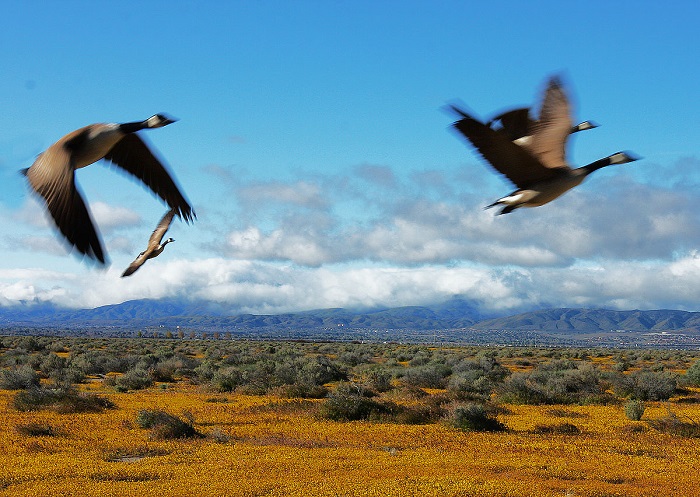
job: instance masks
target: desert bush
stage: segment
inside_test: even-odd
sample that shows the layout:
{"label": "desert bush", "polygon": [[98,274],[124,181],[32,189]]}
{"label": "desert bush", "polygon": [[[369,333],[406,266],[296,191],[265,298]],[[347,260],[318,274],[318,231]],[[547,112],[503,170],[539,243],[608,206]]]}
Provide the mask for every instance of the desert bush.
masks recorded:
{"label": "desert bush", "polygon": [[24,365],[11,370],[4,370],[0,371],[0,389],[9,390],[17,390],[26,389],[39,386],[40,380],[39,375],[30,366]]}
{"label": "desert bush", "polygon": [[10,349],[0,355],[0,366],[5,367],[12,367],[16,368],[24,365],[28,365],[29,360],[29,356],[25,351],[17,349]]}
{"label": "desert bush", "polygon": [[349,366],[353,367],[362,364],[371,363],[373,358],[372,355],[366,352],[359,350],[350,350],[341,353],[338,357],[338,361],[343,364]]}
{"label": "desert bush", "polygon": [[136,417],[136,424],[141,428],[146,429],[150,429],[153,438],[161,440],[202,437],[203,435],[196,430],[192,419],[184,420],[163,410],[154,409],[152,410],[139,410]]}
{"label": "desert bush", "polygon": [[616,394],[622,397],[629,397],[642,401],[647,400],[654,401],[667,400],[673,395],[677,387],[676,375],[664,371],[658,372],[642,369],[631,373],[628,375],[619,374],[611,378],[612,383]]}
{"label": "desert bush", "polygon": [[66,386],[83,382],[85,378],[85,373],[80,362],[73,364],[73,361],[61,357],[52,352],[45,356],[39,365],[40,371],[47,377],[54,381],[56,384]]}
{"label": "desert bush", "polygon": [[18,345],[18,348],[23,349],[29,352],[39,352],[44,350],[45,346],[44,340],[39,339],[35,337],[30,336],[21,338]]}
{"label": "desert bush", "polygon": [[239,391],[249,395],[264,395],[272,388],[279,386],[280,382],[276,380],[275,371],[277,367],[274,361],[267,358],[247,367],[243,371],[243,381]]}
{"label": "desert bush", "polygon": [[604,386],[600,372],[588,363],[578,363],[567,360],[555,360],[548,363],[542,364],[530,373],[515,373],[506,379],[501,389],[501,397],[505,402],[532,404],[556,404],[589,403],[598,400],[604,392]]}
{"label": "desert bush", "polygon": [[221,368],[214,373],[209,385],[216,391],[221,392],[232,392],[243,383],[243,373],[236,367],[231,367]]}
{"label": "desert bush", "polygon": [[624,406],[624,411],[627,418],[634,421],[639,421],[642,417],[644,413],[645,409],[645,405],[643,401],[634,399],[630,399]]}
{"label": "desert bush", "polygon": [[344,371],[325,356],[316,356],[311,358],[301,358],[296,361],[295,365],[298,372],[295,378],[294,382],[315,385],[322,385],[334,381],[347,380],[347,375]]}
{"label": "desert bush", "polygon": [[328,396],[320,408],[320,416],[326,419],[337,421],[344,421],[365,420],[370,418],[388,414],[391,410],[386,406],[369,398],[371,394],[363,385],[348,383],[341,383]]}
{"label": "desert bush", "polygon": [[467,404],[460,404],[453,406],[448,415],[448,421],[451,426],[466,431],[504,431],[507,427],[494,416],[489,414],[484,406],[480,404],[469,403]]}
{"label": "desert bush", "polygon": [[686,372],[684,376],[687,383],[694,386],[700,386],[700,360],[697,360]]}
{"label": "desert bush", "polygon": [[532,433],[538,434],[557,435],[573,435],[580,434],[581,430],[575,425],[571,423],[561,423],[552,425],[536,424],[532,430]]}
{"label": "desert bush", "polygon": [[153,381],[147,370],[136,368],[128,371],[120,376],[115,378],[107,383],[112,383],[118,391],[137,390],[147,388],[153,385]]}
{"label": "desert bush", "polygon": [[192,379],[195,383],[205,383],[211,381],[214,377],[217,371],[216,365],[212,362],[207,360],[202,362],[193,369],[194,375]]}
{"label": "desert bush", "polygon": [[432,354],[429,350],[425,349],[419,349],[415,354],[409,361],[408,363],[411,368],[414,368],[428,364],[431,360]]}
{"label": "desert bush", "polygon": [[322,385],[296,384],[284,385],[273,391],[281,397],[290,398],[321,399],[326,397],[328,393],[328,389]]}
{"label": "desert bush", "polygon": [[446,407],[450,400],[447,396],[438,394],[425,397],[423,401],[417,404],[396,406],[392,417],[395,422],[402,424],[425,424],[432,423],[445,418],[448,411]]}
{"label": "desert bush", "polygon": [[47,377],[51,376],[51,374],[66,368],[67,362],[65,358],[59,356],[52,352],[45,356],[41,363],[39,367],[40,371]]}
{"label": "desert bush", "polygon": [[678,416],[673,412],[669,411],[667,415],[658,419],[650,420],[648,423],[651,427],[661,432],[672,435],[693,438],[700,438],[700,423],[694,420],[689,419],[685,421],[678,418]]}
{"label": "desert bush", "polygon": [[41,436],[56,436],[59,434],[57,429],[48,424],[36,423],[28,423],[15,426],[15,431],[21,435],[38,437]]}
{"label": "desert bush", "polygon": [[449,379],[447,386],[448,392],[456,398],[461,400],[482,398],[486,399],[489,395],[503,380],[509,374],[507,369],[505,368],[492,356],[483,355],[476,360],[462,360],[453,366],[453,373]]}
{"label": "desert bush", "polygon": [[50,409],[63,414],[74,413],[99,412],[106,409],[115,407],[113,403],[108,399],[95,394],[80,393],[71,388],[61,388],[53,389],[39,387],[17,392],[13,398],[12,403],[13,407],[19,411],[34,411],[44,409]]}
{"label": "desert bush", "polygon": [[423,365],[409,368],[402,377],[402,381],[405,385],[423,388],[444,388],[447,382],[447,378],[452,372],[448,365],[438,363],[431,363]]}
{"label": "desert bush", "polygon": [[178,360],[173,358],[169,358],[162,361],[159,361],[149,367],[148,370],[149,375],[154,382],[174,382],[176,373],[181,365]]}
{"label": "desert bush", "polygon": [[379,392],[386,392],[392,389],[391,383],[392,375],[387,371],[379,369],[373,369],[365,372],[363,379],[363,384],[365,385],[370,389]]}

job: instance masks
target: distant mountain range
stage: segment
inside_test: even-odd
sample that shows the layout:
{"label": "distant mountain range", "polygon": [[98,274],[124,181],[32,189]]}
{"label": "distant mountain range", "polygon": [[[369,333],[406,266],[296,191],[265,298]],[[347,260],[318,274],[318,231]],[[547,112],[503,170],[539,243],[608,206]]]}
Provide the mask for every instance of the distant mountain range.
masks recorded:
{"label": "distant mountain range", "polygon": [[0,308],[0,334],[131,337],[137,336],[154,337],[326,340],[393,341],[412,343],[445,343],[506,346],[543,346],[700,348],[700,312],[665,310],[643,311],[615,311],[604,309],[549,309],[526,312],[510,316],[486,316],[480,312],[477,303],[461,297],[455,297],[441,304],[377,309],[323,309],[292,313],[268,315],[242,314],[237,307],[201,301],[173,300],[137,300],[89,309],[66,309],[47,304],[30,304]]}
{"label": "distant mountain range", "polygon": [[361,328],[396,329],[442,329],[471,328],[481,330],[578,331],[587,332],[619,330],[638,331],[700,330],[700,312],[669,310],[643,310],[620,311],[600,309],[575,309],[563,308],[532,311],[510,316],[484,319],[475,303],[461,298],[454,298],[438,305],[356,310],[336,308],[270,315],[236,314],[225,305],[203,301],[169,300],[136,300],[89,309],[66,309],[47,304],[0,307],[0,326],[36,325],[41,326],[122,326],[126,327],[157,326],[200,326],[245,327],[274,326],[303,328],[325,326],[343,326]]}

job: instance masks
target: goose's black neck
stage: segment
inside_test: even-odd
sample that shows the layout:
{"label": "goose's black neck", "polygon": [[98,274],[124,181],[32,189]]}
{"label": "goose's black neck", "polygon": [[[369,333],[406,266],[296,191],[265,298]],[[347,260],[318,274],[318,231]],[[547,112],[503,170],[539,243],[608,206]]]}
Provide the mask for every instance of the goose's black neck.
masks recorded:
{"label": "goose's black neck", "polygon": [[121,124],[119,126],[120,131],[126,134],[135,132],[139,131],[148,127],[145,121],[141,121],[137,122],[133,122]]}
{"label": "goose's black neck", "polygon": [[606,157],[595,161],[587,165],[582,167],[581,169],[585,170],[586,174],[589,174],[597,170],[610,165],[611,163],[611,157]]}

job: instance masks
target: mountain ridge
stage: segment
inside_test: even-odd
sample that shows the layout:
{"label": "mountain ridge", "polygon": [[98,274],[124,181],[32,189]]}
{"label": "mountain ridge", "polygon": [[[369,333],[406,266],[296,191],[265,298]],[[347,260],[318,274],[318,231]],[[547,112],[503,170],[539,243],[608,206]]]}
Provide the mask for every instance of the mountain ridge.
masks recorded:
{"label": "mountain ridge", "polygon": [[512,315],[495,316],[484,315],[478,309],[478,303],[458,296],[446,301],[432,305],[363,309],[330,308],[278,314],[254,314],[237,312],[235,307],[211,302],[170,299],[159,300],[141,299],[87,309],[68,309],[49,304],[24,305],[0,308],[0,325],[15,326],[67,327],[74,326],[121,326],[131,328],[146,326],[193,326],[222,328],[231,327],[253,328],[271,326],[286,328],[342,327],[357,328],[437,330],[442,329],[504,330],[581,332],[640,331],[661,331],[700,330],[700,312],[664,309],[652,310],[621,310],[574,308],[539,309]]}

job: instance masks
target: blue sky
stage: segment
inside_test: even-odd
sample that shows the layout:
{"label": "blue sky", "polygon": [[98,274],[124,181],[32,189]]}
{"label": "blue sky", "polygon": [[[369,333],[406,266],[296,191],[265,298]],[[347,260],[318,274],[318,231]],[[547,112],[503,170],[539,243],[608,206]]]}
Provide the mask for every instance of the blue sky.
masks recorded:
{"label": "blue sky", "polygon": [[[0,222],[0,305],[47,301],[73,307],[91,307],[140,298],[191,297],[229,303],[234,310],[264,313],[331,307],[424,304],[459,294],[478,302],[485,313],[506,313],[543,306],[700,309],[699,218],[695,205],[700,176],[697,111],[699,62],[694,53],[700,9],[695,2],[586,2],[564,6],[559,2],[320,2],[176,2],[66,2],[2,2],[1,56],[0,199],[6,214]],[[143,247],[166,208],[142,187],[100,163],[78,171],[77,180],[99,226],[112,266],[95,268],[68,252],[17,172],[65,133],[94,122],[125,122],[143,119],[161,111],[181,119],[176,124],[144,133],[174,173],[199,216],[193,226],[176,222],[169,233],[177,241],[128,280],[118,276]],[[498,217],[482,208],[511,190],[449,126],[453,119],[442,106],[457,101],[484,119],[509,107],[537,105],[548,76],[562,74],[574,98],[576,116],[602,125],[573,138],[570,161],[578,166],[623,149],[644,156],[642,161],[597,172],[582,185],[550,205]]]}

